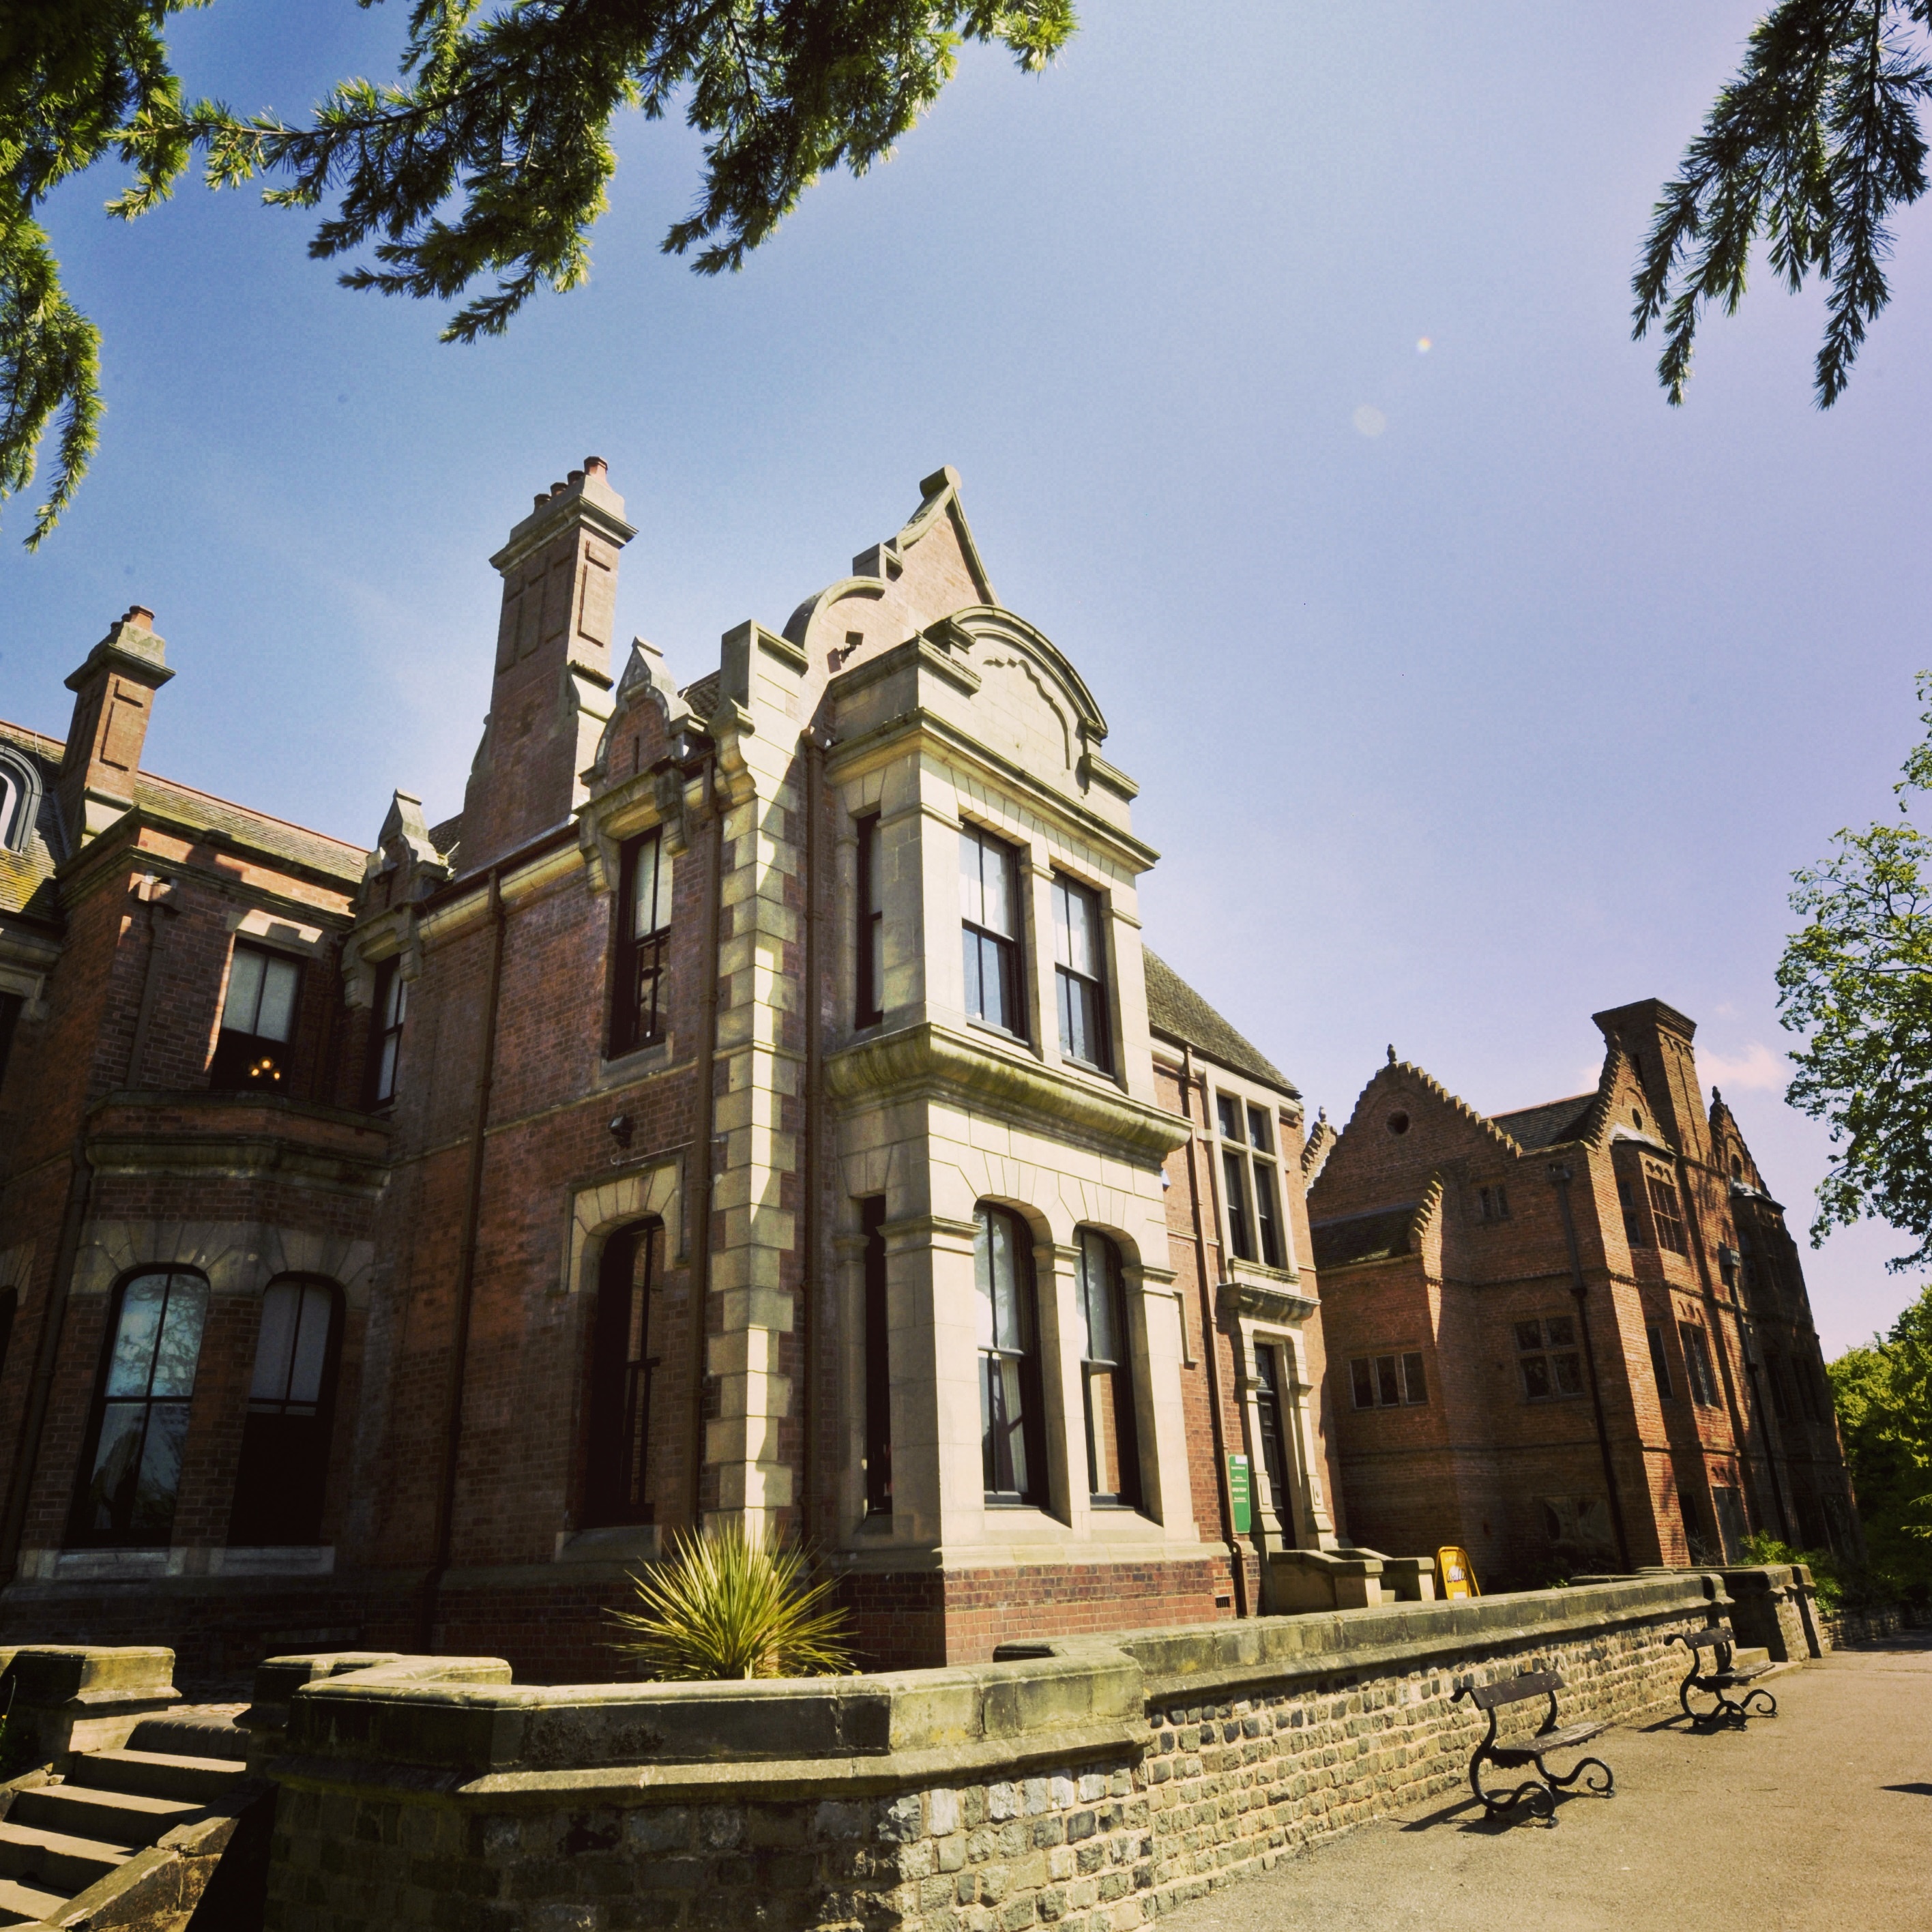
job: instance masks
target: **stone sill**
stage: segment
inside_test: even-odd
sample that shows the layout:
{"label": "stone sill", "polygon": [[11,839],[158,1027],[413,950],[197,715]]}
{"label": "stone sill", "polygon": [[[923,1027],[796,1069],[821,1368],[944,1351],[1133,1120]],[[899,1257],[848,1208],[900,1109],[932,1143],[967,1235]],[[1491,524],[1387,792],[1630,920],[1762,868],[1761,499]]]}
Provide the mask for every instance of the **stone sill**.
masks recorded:
{"label": "stone sill", "polygon": [[334,1546],[290,1546],[248,1548],[194,1548],[28,1550],[22,1551],[19,1574],[22,1582],[128,1581],[161,1578],[212,1576],[314,1576],[332,1575],[336,1562]]}

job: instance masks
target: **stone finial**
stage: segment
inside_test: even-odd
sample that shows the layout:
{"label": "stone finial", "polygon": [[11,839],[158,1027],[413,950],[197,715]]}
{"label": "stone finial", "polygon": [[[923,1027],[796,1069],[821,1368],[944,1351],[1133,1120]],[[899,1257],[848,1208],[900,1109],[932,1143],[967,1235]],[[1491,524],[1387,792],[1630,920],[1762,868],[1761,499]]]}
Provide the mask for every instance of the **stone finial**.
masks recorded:
{"label": "stone finial", "polygon": [[440,863],[440,857],[430,841],[420,798],[398,790],[393,792],[392,802],[379,835],[378,848],[386,850],[395,842],[400,841],[419,862]]}
{"label": "stone finial", "polygon": [[1391,1042],[1387,1046],[1387,1057],[1388,1064],[1393,1066],[1397,1064],[1396,1051]]}

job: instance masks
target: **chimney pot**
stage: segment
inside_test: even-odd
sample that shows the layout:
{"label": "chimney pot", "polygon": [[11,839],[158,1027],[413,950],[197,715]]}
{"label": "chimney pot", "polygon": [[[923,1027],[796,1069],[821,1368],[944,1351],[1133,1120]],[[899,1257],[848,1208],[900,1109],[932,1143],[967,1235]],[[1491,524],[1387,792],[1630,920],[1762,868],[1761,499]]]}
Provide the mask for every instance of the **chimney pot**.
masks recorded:
{"label": "chimney pot", "polygon": [[549,494],[552,498],[564,491],[566,485],[562,481],[553,482]]}
{"label": "chimney pot", "polygon": [[601,477],[607,473],[608,467],[605,460],[600,457],[593,455],[586,457],[584,464],[584,471],[586,474]]}
{"label": "chimney pot", "polygon": [[533,508],[541,509],[549,500],[547,493],[539,492],[535,494],[533,502]]}
{"label": "chimney pot", "polygon": [[136,604],[130,607],[122,621],[130,624],[143,631],[151,630],[154,614],[151,610]]}
{"label": "chimney pot", "polygon": [[582,469],[572,470],[568,473],[568,482],[569,487],[580,488],[584,480],[585,472]]}

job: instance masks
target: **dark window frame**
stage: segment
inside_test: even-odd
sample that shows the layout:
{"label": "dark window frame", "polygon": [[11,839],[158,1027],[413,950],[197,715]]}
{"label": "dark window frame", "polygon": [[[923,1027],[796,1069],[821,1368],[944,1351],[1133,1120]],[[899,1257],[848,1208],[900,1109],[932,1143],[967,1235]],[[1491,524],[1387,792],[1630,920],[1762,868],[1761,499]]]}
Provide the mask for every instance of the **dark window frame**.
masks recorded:
{"label": "dark window frame", "polygon": [[1720,1406],[1713,1360],[1705,1330],[1696,1322],[1680,1320],[1678,1324],[1681,1343],[1685,1361],[1687,1380],[1694,1404],[1706,1408]]}
{"label": "dark window frame", "polygon": [[[985,1503],[992,1506],[1044,1508],[1051,1494],[1045,1437],[1039,1311],[1031,1230],[1018,1213],[997,1204],[983,1202],[976,1204],[975,1272],[983,1251],[993,1296],[975,1288],[995,1310],[992,1344],[982,1339],[978,1346]],[[1012,1342],[1002,1342],[998,1331],[992,1228],[1001,1222],[1006,1226],[1013,1267],[1012,1306],[1018,1319]],[[1016,1470],[1010,1451],[1016,1438],[1021,1450],[1020,1468]],[[1018,1423],[1006,1420],[1016,1400],[1021,1410]],[[1019,1477],[1010,1486],[999,1481],[1003,1473]]]}
{"label": "dark window frame", "polygon": [[1295,1538],[1288,1450],[1286,1408],[1283,1399],[1285,1346],[1276,1342],[1258,1341],[1253,1346],[1255,1395],[1258,1441],[1264,1472],[1268,1477],[1274,1515],[1283,1538],[1292,1545]]}
{"label": "dark window frame", "polygon": [[[1121,1256],[1117,1244],[1097,1229],[1076,1229],[1076,1291],[1082,1318],[1082,1378],[1090,1502],[1102,1507],[1139,1508],[1142,1494],[1136,1401],[1135,1348]],[[1108,1380],[1114,1426],[1113,1460],[1120,1484],[1113,1490],[1100,1488],[1100,1447],[1095,1412],[1096,1371]],[[1094,1269],[1096,1256],[1101,1278],[1099,1287],[1116,1354],[1109,1358],[1093,1353],[1095,1335]]]}
{"label": "dark window frame", "polygon": [[1494,1226],[1511,1219],[1505,1184],[1497,1183],[1477,1188],[1478,1205],[1477,1221],[1482,1226]]}
{"label": "dark window frame", "polygon": [[409,982],[403,973],[400,958],[394,957],[380,962],[376,968],[367,1078],[368,1104],[372,1109],[388,1106],[395,1100],[401,1042],[406,1022]]}
{"label": "dark window frame", "polygon": [[887,1197],[880,1196],[865,1198],[860,1204],[861,1222],[866,1240],[863,1258],[864,1405],[864,1498],[866,1516],[889,1518],[892,1514],[888,1268],[884,1227],[886,1216]]}
{"label": "dark window frame", "polygon": [[[115,1287],[101,1341],[87,1426],[69,1513],[66,1546],[77,1548],[150,1548],[169,1546],[187,1456],[200,1355],[206,1343],[212,1293],[206,1276],[196,1269],[150,1265],[130,1270]],[[182,1413],[168,1420],[176,1426],[175,1481],[167,1498],[165,1520],[142,1526],[112,1524],[105,1528],[86,1519],[110,1411],[130,1410],[138,1405],[143,1409],[136,1453],[126,1465],[123,1477],[134,1478],[136,1490],[109,1507],[131,1518],[141,1470],[146,1466],[156,1411],[164,1408]],[[142,1394],[111,1394],[128,1295],[140,1283],[158,1278],[164,1284]],[[182,1290],[199,1290],[195,1344],[187,1390],[155,1396],[152,1386],[178,1282]]]}
{"label": "dark window frame", "polygon": [[[661,1043],[669,1034],[668,998],[669,949],[673,922],[671,863],[663,847],[663,828],[657,826],[626,842],[621,849],[612,982],[609,1058],[616,1058]],[[650,911],[655,922],[646,933],[637,931],[638,876],[644,854],[647,848],[653,854]]]}
{"label": "dark window frame", "polygon": [[[274,1277],[263,1290],[261,1307],[278,1288],[298,1292],[298,1324],[290,1353],[289,1376],[280,1397],[256,1396],[253,1386],[263,1336],[258,1327],[234,1491],[230,1500],[226,1541],[230,1547],[312,1546],[321,1543],[346,1306],[341,1286],[326,1276],[292,1273]],[[327,1298],[327,1324],[316,1396],[312,1402],[290,1394],[299,1352],[301,1319],[311,1290],[321,1290]],[[278,1518],[285,1533],[272,1535],[252,1533],[258,1525]]]}
{"label": "dark window frame", "polygon": [[651,1354],[651,1302],[659,1283],[664,1223],[654,1216],[614,1228],[606,1238],[599,1258],[596,1302],[590,1310],[584,1428],[585,1460],[580,1523],[585,1528],[614,1528],[646,1525],[654,1520],[650,1452],[653,1378],[660,1358]]}
{"label": "dark window frame", "polygon": [[880,904],[878,876],[881,815],[875,812],[858,817],[856,821],[857,844],[855,899],[856,911],[854,1025],[861,1029],[880,1024],[884,1019],[883,908]]}
{"label": "dark window frame", "polygon": [[1228,1250],[1234,1258],[1284,1272],[1289,1266],[1274,1136],[1279,1129],[1273,1108],[1256,1104],[1240,1094],[1216,1090],[1214,1118],[1220,1153]]}
{"label": "dark window frame", "polygon": [[1646,1323],[1646,1331],[1653,1372],[1660,1398],[1668,1400],[1676,1397],[1669,1367],[1663,1322]]}
{"label": "dark window frame", "polygon": [[[973,1024],[1031,1045],[1030,1003],[1026,980],[1025,919],[1023,884],[1027,856],[1023,850],[972,821],[963,821],[960,833],[962,850],[970,844],[982,854],[978,882],[982,897],[986,886],[983,856],[988,849],[1004,854],[1009,862],[1008,916],[1012,928],[1010,934],[1000,933],[962,914],[963,991],[967,1018]],[[1018,1024],[987,1016],[985,990],[987,962],[992,957],[1001,1001]],[[979,988],[978,1004],[974,1004],[976,980]]]}
{"label": "dark window frame", "polygon": [[1679,1192],[1674,1182],[1646,1167],[1644,1176],[1658,1245],[1688,1258],[1690,1252]]}
{"label": "dark window frame", "polygon": [[[1107,981],[1107,916],[1104,897],[1098,890],[1058,871],[1052,876],[1057,1005],[1062,1055],[1075,1064],[1109,1076],[1113,1071],[1111,1010]],[[1062,957],[1062,932],[1072,933],[1072,908],[1077,902],[1090,919],[1090,937],[1097,972],[1084,972]],[[1077,1016],[1097,1049],[1090,1055],[1077,1052],[1072,1037]],[[1067,908],[1068,918],[1061,920],[1063,901]]]}
{"label": "dark window frame", "polygon": [[[1516,1319],[1512,1324],[1522,1397],[1526,1402],[1539,1404],[1580,1399],[1585,1394],[1580,1319],[1577,1315],[1557,1313]],[[1537,1339],[1532,1342],[1526,1338],[1526,1330],[1535,1330]]]}
{"label": "dark window frame", "polygon": [[1353,1407],[1358,1409],[1428,1406],[1426,1363],[1421,1351],[1397,1350],[1350,1358],[1349,1370]]}
{"label": "dark window frame", "polygon": [[[214,1090],[284,1091],[292,1066],[306,986],[305,962],[239,935],[231,950],[223,992],[220,1022],[208,1073],[209,1087]],[[292,988],[289,995],[287,1033],[281,1037],[226,1023],[229,1008],[235,996],[237,962],[247,957],[262,962],[261,976],[256,986],[252,1017],[254,1028],[260,1028],[262,999],[273,967],[286,967],[292,974]]]}

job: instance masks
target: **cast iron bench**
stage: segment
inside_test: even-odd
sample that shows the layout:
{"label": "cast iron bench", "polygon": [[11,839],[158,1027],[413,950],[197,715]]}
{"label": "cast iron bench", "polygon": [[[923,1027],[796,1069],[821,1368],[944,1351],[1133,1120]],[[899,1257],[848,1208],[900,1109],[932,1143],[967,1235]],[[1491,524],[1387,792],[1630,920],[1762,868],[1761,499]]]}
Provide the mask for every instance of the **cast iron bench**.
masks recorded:
{"label": "cast iron bench", "polygon": [[[1762,1700],[1762,1708],[1755,1714],[1776,1716],[1777,1702],[1771,1691],[1760,1686],[1747,1690],[1741,1700],[1726,1694],[1766,1674],[1773,1666],[1768,1662],[1734,1667],[1732,1660],[1736,1640],[1729,1626],[1718,1625],[1688,1634],[1675,1632],[1666,1642],[1683,1641],[1690,1652],[1690,1668],[1680,1687],[1680,1705],[1694,1726],[1730,1719],[1741,1724],[1748,1721],[1755,1702]],[[1712,1708],[1700,1714],[1693,1708],[1690,1698],[1693,1690],[1716,1699]],[[1713,1660],[1707,1667],[1702,1653],[1714,1652]]]}
{"label": "cast iron bench", "polygon": [[[1452,1702],[1466,1697],[1489,1718],[1488,1732],[1472,1755],[1468,1774],[1472,1790],[1492,1816],[1508,1812],[1520,1803],[1553,1825],[1556,1821],[1555,1790],[1566,1790],[1593,1767],[1601,1779],[1588,1781],[1585,1788],[1607,1797],[1614,1795],[1612,1772],[1600,1759],[1586,1756],[1564,1774],[1552,1773],[1544,1762],[1547,1753],[1570,1750],[1587,1742],[1609,1728],[1606,1722],[1588,1720],[1558,1726],[1556,1694],[1564,1687],[1558,1672],[1532,1672],[1485,1686],[1465,1684],[1455,1691]],[[1498,1741],[1498,1708],[1546,1695],[1549,1707],[1539,1730],[1506,1744]],[[1505,1792],[1488,1792],[1481,1783],[1480,1767],[1486,1759],[1506,1772],[1533,1764],[1538,1775]]]}

